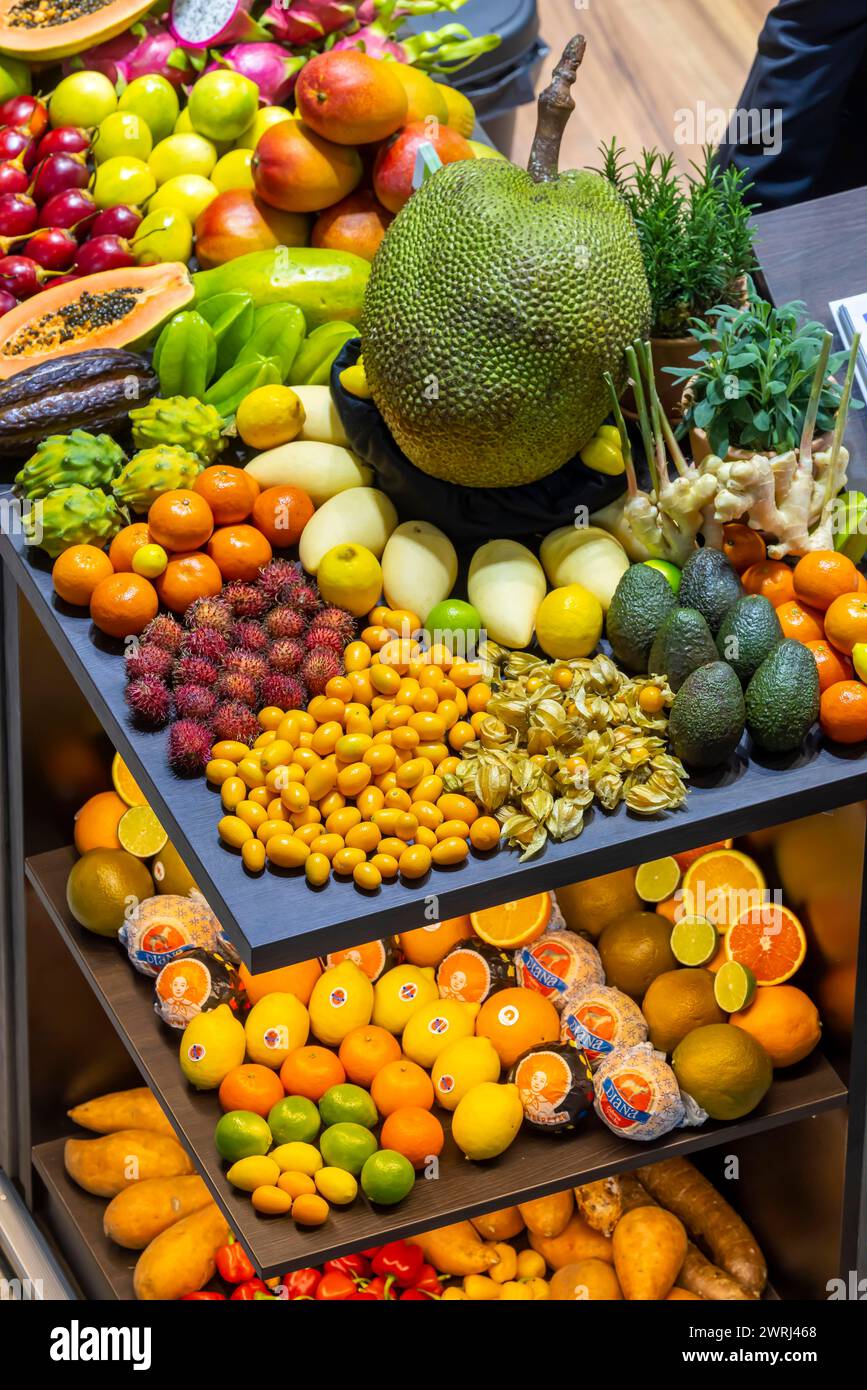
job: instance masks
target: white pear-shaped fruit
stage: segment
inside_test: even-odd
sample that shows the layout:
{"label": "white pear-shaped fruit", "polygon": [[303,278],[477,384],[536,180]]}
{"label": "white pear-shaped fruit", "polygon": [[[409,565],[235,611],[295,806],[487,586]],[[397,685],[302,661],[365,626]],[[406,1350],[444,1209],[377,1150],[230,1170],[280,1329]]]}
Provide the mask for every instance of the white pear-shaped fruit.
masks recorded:
{"label": "white pear-shaped fruit", "polygon": [[386,494],[377,489],[366,487],[355,487],[329,498],[313,515],[305,527],[299,543],[299,554],[302,565],[310,574],[315,574],[324,555],[336,546],[350,542],[365,547],[378,558],[382,555],[389,537],[398,522],[396,510]]}
{"label": "white pear-shaped fruit", "polygon": [[629,560],[623,547],[611,534],[599,527],[582,527],[566,526],[553,531],[543,540],[540,550],[540,558],[551,585],[556,588],[579,584],[595,595],[606,613],[621,576],[629,566]]}
{"label": "white pear-shaped fruit", "polygon": [[391,608],[408,610],[418,615],[423,623],[434,606],[451,595],[458,569],[458,558],[454,547],[443,531],[427,521],[410,521],[401,524],[391,533],[382,556],[383,583],[386,600]]}
{"label": "white pear-shaped fruit", "polygon": [[481,615],[483,628],[490,640],[513,649],[525,648],[532,639],[537,611],[546,593],[547,586],[544,572],[539,562],[529,549],[514,540],[499,539],[487,542],[476,551],[470,565],[468,581],[468,598]]}
{"label": "white pear-shaped fruit", "polygon": [[[363,487],[373,480],[372,470],[360,462],[352,452],[336,443],[321,442],[306,438],[296,440],[259,454],[247,464],[246,470],[264,490],[273,486],[291,485],[300,488],[309,495],[316,507],[343,491]],[[315,425],[316,416],[309,416],[311,426]]]}

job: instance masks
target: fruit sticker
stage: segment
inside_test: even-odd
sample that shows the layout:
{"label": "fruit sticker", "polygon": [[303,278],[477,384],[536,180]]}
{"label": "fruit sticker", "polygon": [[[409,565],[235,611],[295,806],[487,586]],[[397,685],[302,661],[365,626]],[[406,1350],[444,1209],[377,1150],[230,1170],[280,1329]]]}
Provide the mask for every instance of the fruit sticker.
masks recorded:
{"label": "fruit sticker", "polygon": [[661,1054],[654,1051],[650,1043],[642,1043],[624,1051],[618,1051],[603,1059],[595,1075],[595,1107],[598,1115],[612,1131],[622,1136],[643,1141],[654,1139],[685,1123],[701,1123],[706,1116],[700,1111],[687,1117],[686,1109],[675,1075]]}
{"label": "fruit sticker", "polygon": [[439,1093],[445,1096],[450,1094],[454,1089],[456,1083],[454,1076],[448,1073],[444,1073],[437,1079],[436,1088]]}
{"label": "fruit sticker", "polygon": [[192,1043],[187,1050],[187,1055],[190,1061],[196,1063],[203,1061],[208,1052],[202,1043]]}
{"label": "fruit sticker", "polygon": [[558,1009],[562,1008],[565,995],[572,990],[592,984],[603,984],[605,978],[600,956],[593,945],[569,931],[556,931],[547,933],[532,945],[521,948],[516,954],[515,962],[519,984],[526,988],[535,990],[551,1000]]}
{"label": "fruit sticker", "polygon": [[329,1003],[332,1008],[338,1009],[343,1007],[348,1002],[348,992],[344,987],[340,986],[332,990],[329,995]]}
{"label": "fruit sticker", "polygon": [[418,987],[413,981],[402,983],[399,989],[398,994],[398,998],[403,1002],[410,1002],[414,1001],[418,993]]}
{"label": "fruit sticker", "polygon": [[512,1070],[510,1080],[517,1086],[526,1123],[549,1133],[557,1133],[572,1129],[591,1111],[594,1095],[590,1067],[584,1054],[568,1044],[555,1044],[548,1047],[532,1049],[519,1058]]}
{"label": "fruit sticker", "polygon": [[591,986],[584,989],[570,991],[566,997],[561,1015],[561,1041],[568,1041],[584,1051],[592,1067],[604,1056],[615,1050],[633,1046],[647,1040],[648,1030],[644,1016],[634,1001],[618,989],[607,986]]}
{"label": "fruit sticker", "polygon": [[437,983],[441,997],[480,1004],[496,991],[511,985],[515,976],[515,969],[510,956],[496,948],[477,942],[462,941],[445,956],[437,971]]}
{"label": "fruit sticker", "polygon": [[430,1033],[435,1035],[441,1037],[447,1033],[450,1027],[449,1020],[441,1015],[438,1015],[429,1021],[427,1026]]}

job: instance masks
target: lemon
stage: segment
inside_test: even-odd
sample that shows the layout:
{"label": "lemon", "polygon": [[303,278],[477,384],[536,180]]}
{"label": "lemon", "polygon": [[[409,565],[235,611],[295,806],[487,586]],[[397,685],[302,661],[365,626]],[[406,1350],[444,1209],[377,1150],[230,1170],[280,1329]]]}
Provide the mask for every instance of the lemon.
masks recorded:
{"label": "lemon", "polygon": [[192,173],[176,176],[163,184],[152,196],[149,203],[149,214],[161,208],[183,213],[194,224],[199,216],[218,194],[218,190],[210,180],[201,175]]}
{"label": "lemon", "polygon": [[[236,153],[246,150],[252,152],[255,148],[263,134],[272,126],[294,118],[293,113],[283,107],[277,106],[261,108],[251,122],[236,140]],[[233,184],[228,187],[242,186]]]}
{"label": "lemon", "polygon": [[86,851],[72,867],[67,882],[67,901],[70,911],[77,922],[88,930],[100,935],[114,937],[123,925],[130,899],[140,903],[153,895],[153,881],[147,869],[138,858],[121,849],[97,849]]}
{"label": "lemon", "polygon": [[439,1056],[450,1044],[471,1038],[474,1030],[475,1018],[479,1011],[479,1005],[448,999],[438,999],[422,1006],[414,1012],[404,1030],[402,1044],[404,1055],[429,1071]]}
{"label": "lemon", "polygon": [[483,1082],[497,1082],[500,1075],[500,1060],[490,1040],[485,1037],[467,1037],[449,1043],[438,1056],[432,1068],[432,1076],[437,1104],[452,1112],[470,1089]]}
{"label": "lemon", "polygon": [[411,965],[400,965],[382,975],[374,988],[373,1023],[396,1035],[401,1034],[417,1009],[438,999],[438,992],[433,969],[429,967],[422,968]]}
{"label": "lemon", "polygon": [[580,584],[571,584],[551,591],[542,601],[536,615],[536,635],[539,645],[548,656],[562,660],[584,657],[592,652],[600,640],[603,623],[603,611],[598,599]]}
{"label": "lemon", "polygon": [[158,895],[166,895],[189,896],[198,890],[196,883],[184,864],[178,852],[171,843],[167,842],[152,863],[151,870]]}
{"label": "lemon", "polygon": [[711,1118],[719,1120],[735,1120],[751,1112],[763,1099],[773,1080],[773,1072],[770,1057],[760,1043],[743,1029],[724,1022],[694,1029],[677,1046],[672,1057],[671,1064],[681,1090],[688,1094]]}
{"label": "lemon", "polygon": [[323,1161],[318,1149],[312,1144],[300,1141],[291,1141],[274,1148],[268,1156],[277,1166],[280,1172],[303,1173],[311,1177],[323,1166]]}
{"label": "lemon", "polygon": [[228,152],[218,161],[210,175],[210,180],[220,193],[236,189],[253,189],[254,183],[252,172],[252,150],[239,148]]}
{"label": "lemon", "polygon": [[251,447],[261,450],[268,450],[295,439],[306,421],[306,412],[300,399],[294,390],[284,385],[266,385],[253,390],[241,402],[237,411],[235,421],[238,432],[244,442]]}
{"label": "lemon", "polygon": [[227,1173],[228,1180],[236,1188],[251,1193],[260,1187],[266,1186],[271,1187],[276,1186],[280,1171],[276,1162],[268,1156],[251,1156],[239,1160],[230,1167]]}
{"label": "lemon", "polygon": [[493,1158],[504,1152],[516,1138],[523,1120],[523,1110],[517,1085],[509,1084],[502,1085],[492,1082],[481,1082],[468,1090],[459,1103],[454,1113],[452,1124],[452,1135],[458,1146],[469,1159],[484,1160]]}
{"label": "lemon", "polygon": [[322,973],[315,984],[309,1000],[309,1016],[313,1031],[319,1042],[337,1047],[350,1032],[369,1023],[374,1005],[374,990],[369,979],[354,962],[346,961]]}
{"label": "lemon", "polygon": [[178,1049],[181,1069],[186,1079],[199,1090],[216,1089],[230,1070],[243,1064],[245,1056],[245,1037],[244,1028],[227,1005],[221,1004],[215,1009],[200,1013],[186,1026]]}
{"label": "lemon", "polygon": [[310,1022],[307,1010],[294,994],[275,992],[266,995],[255,1004],[248,1014],[244,1025],[248,1060],[278,1070],[290,1051],[303,1046],[308,1039]]}
{"label": "lemon", "polygon": [[337,1206],[348,1205],[354,1201],[358,1190],[358,1183],[352,1174],[336,1167],[323,1167],[314,1174],[314,1179],[318,1192],[330,1203]]}
{"label": "lemon", "polygon": [[164,572],[168,563],[168,555],[164,548],[157,544],[147,544],[140,547],[135,553],[132,559],[132,568],[135,573],[147,578],[156,578]]}
{"label": "lemon", "polygon": [[365,615],[378,601],[382,592],[382,570],[376,557],[368,548],[350,542],[335,546],[325,554],[321,561],[316,575],[318,588],[326,604],[343,607],[357,617]]}
{"label": "lemon", "polygon": [[159,853],[167,843],[168,838],[167,833],[152,810],[147,806],[133,806],[128,809],[121,818],[117,830],[118,838],[123,849],[141,859],[149,858]]}

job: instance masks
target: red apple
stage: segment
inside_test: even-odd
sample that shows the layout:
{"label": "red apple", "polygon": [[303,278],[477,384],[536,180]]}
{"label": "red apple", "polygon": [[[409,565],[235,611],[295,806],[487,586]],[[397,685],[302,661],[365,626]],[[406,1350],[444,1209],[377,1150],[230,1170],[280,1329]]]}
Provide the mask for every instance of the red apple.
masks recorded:
{"label": "red apple", "polygon": [[305,65],[298,79],[295,90],[296,107],[303,120],[320,136],[342,145],[366,144],[384,139],[398,130],[406,119],[408,104],[406,90],[392,70],[395,64],[375,59],[357,50],[341,50],[320,54]]}
{"label": "red apple", "polygon": [[416,122],[406,126],[390,141],[379,150],[374,168],[374,190],[379,201],[390,211],[396,213],[407,202],[413,191],[412,183],[418,149],[425,141],[431,144],[443,164],[474,158],[473,151],[466,139],[453,129],[434,122]]}

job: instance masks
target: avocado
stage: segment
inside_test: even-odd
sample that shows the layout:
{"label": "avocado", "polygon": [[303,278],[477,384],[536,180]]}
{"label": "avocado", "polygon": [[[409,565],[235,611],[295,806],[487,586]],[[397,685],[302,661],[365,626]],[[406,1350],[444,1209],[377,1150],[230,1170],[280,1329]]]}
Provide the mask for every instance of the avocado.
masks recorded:
{"label": "avocado", "polygon": [[745,696],[747,728],[756,745],[767,752],[780,753],[798,749],[818,716],[820,705],[820,690],[818,670],[813,653],[799,641],[784,638],[759,667],[749,683]]}
{"label": "avocado", "polygon": [[665,619],[657,632],[649,653],[648,670],[650,674],[665,675],[673,691],[677,692],[691,673],[703,665],[717,661],[718,653],[713,637],[703,616],[696,609],[676,608]]}
{"label": "avocado", "polygon": [[712,633],[716,634],[727,611],[744,593],[740,579],[727,557],[722,552],[710,546],[694,552],[683,567],[679,598],[680,604],[685,607],[697,608],[705,618]]}
{"label": "avocado", "polygon": [[711,768],[725,762],[736,749],[744,731],[745,719],[745,702],[740,682],[733,668],[725,662],[716,661],[698,668],[687,677],[674,699],[669,720],[669,740],[675,756],[695,768]]}
{"label": "avocado", "polygon": [[783,639],[783,632],[774,608],[767,598],[759,595],[747,595],[733,604],[724,618],[717,634],[716,643],[720,658],[728,662],[736,672],[744,689],[766,658]]}
{"label": "avocado", "polygon": [[613,596],[606,619],[606,633],[616,660],[627,669],[638,672],[646,672],[649,652],[657,632],[664,620],[677,606],[677,600],[668,582],[662,573],[639,562],[630,566],[621,577]]}

